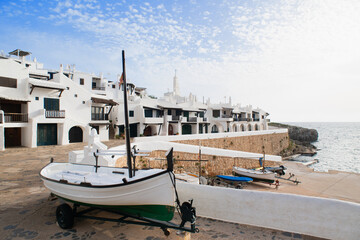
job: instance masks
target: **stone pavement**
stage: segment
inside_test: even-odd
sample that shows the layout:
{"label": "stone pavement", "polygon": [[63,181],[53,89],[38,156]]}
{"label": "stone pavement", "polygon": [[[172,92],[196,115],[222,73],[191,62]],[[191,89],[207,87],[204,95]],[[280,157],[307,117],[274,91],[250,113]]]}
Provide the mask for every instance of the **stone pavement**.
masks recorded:
{"label": "stone pavement", "polygon": [[[169,237],[165,237],[162,231],[158,228],[117,223],[85,219],[76,219],[74,228],[70,230],[63,230],[56,225],[55,214],[56,207],[60,204],[60,200],[48,201],[49,191],[45,189],[39,176],[39,170],[48,163],[52,156],[56,162],[67,162],[69,151],[82,149],[85,143],[77,143],[64,146],[44,146],[32,149],[28,148],[12,148],[0,153],[0,239],[10,240],[11,239],[70,239],[74,240],[87,239],[144,239],[148,240],[173,239],[177,239],[182,238],[177,235],[174,229]],[[224,222],[205,218],[198,218],[197,223],[201,233],[191,234],[191,239],[282,239],[286,240],[291,239],[318,239],[298,234],[250,226]],[[124,141],[118,140],[112,140],[104,143],[110,147],[116,146],[124,143]],[[99,212],[94,214],[102,216],[110,213]],[[173,221],[177,223],[181,222],[177,216]]]}

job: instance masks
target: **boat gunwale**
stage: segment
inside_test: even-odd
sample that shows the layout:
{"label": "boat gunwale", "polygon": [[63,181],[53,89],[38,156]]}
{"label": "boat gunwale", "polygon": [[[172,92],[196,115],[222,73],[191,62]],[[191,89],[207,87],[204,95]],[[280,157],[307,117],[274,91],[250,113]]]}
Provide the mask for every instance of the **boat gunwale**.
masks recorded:
{"label": "boat gunwale", "polygon": [[[108,188],[125,186],[136,183],[151,179],[157,177],[166,173],[168,173],[173,172],[168,170],[167,169],[165,170],[152,175],[137,179],[133,181],[129,181],[125,183],[114,184],[108,185],[89,185],[72,183],[61,181],[63,179],[57,180],[46,177],[41,174],[42,170],[51,164],[53,163],[49,163],[41,169],[39,173],[41,179],[46,180],[53,182],[67,185],[83,187],[90,188]],[[82,164],[77,164],[71,163],[69,164],[79,165],[84,165]],[[62,164],[67,164],[69,163],[59,163]],[[92,165],[86,165],[89,166],[94,166]],[[106,167],[109,168],[114,168],[112,167]]]}

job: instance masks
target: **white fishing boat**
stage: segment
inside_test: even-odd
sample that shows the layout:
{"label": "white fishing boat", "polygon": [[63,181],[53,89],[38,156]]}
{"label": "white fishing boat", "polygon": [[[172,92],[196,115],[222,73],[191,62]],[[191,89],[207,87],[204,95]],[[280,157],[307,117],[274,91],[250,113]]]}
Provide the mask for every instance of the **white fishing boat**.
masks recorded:
{"label": "white fishing boat", "polygon": [[249,177],[253,179],[255,181],[260,181],[264,182],[273,183],[275,180],[275,173],[267,170],[266,169],[264,170],[246,169],[238,167],[233,167],[233,171],[234,175],[239,176],[245,177]]}
{"label": "white fishing boat", "polygon": [[[40,174],[45,186],[56,196],[70,202],[89,206],[115,209],[145,217],[166,221],[172,220],[175,207],[174,175],[171,169],[158,169],[136,170],[135,175],[130,178],[128,168],[119,168],[102,166],[95,163],[98,161],[103,163],[105,158],[117,155],[124,155],[124,152],[117,152],[98,148],[103,143],[99,142],[96,130],[93,129],[89,146],[85,147],[84,153],[84,157],[81,161],[65,163],[51,163],[42,169]],[[102,161],[96,159],[100,156],[102,157]]]}

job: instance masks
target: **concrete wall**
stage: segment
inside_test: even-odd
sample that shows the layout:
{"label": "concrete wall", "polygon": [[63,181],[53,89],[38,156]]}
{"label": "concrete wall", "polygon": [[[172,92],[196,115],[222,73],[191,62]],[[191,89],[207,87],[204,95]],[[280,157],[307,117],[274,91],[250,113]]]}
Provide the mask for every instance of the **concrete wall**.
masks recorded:
{"label": "concrete wall", "polygon": [[359,239],[360,235],[360,230],[359,226],[360,218],[360,205],[358,204],[337,200],[286,194],[233,189],[190,184],[177,181],[177,187],[181,203],[194,198],[194,205],[198,216],[212,218],[231,222],[262,227],[303,234],[317,237],[333,239]]}

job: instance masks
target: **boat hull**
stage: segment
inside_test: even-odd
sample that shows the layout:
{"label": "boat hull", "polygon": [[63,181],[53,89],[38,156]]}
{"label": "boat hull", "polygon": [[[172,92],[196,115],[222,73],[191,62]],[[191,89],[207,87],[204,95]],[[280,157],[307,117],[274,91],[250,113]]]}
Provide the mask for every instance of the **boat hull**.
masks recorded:
{"label": "boat hull", "polygon": [[[143,178],[139,178],[132,182],[130,180],[125,183],[123,182],[113,183],[109,185],[93,185],[91,186],[69,181],[65,182],[66,176],[62,179],[50,178],[41,175],[44,182],[45,187],[49,189],[53,194],[65,200],[76,204],[100,208],[105,208],[114,210],[143,217],[147,217],[164,221],[170,221],[173,217],[174,213],[175,199],[174,188],[171,179],[172,176],[166,170]],[[69,169],[63,172],[69,174]],[[90,178],[86,182],[91,183]],[[101,172],[98,174],[107,174]]]}
{"label": "boat hull", "polygon": [[269,183],[273,183],[275,180],[275,173],[271,172],[264,172],[256,170],[252,170],[235,167],[234,166],[233,171],[234,175],[237,176],[244,177],[248,177],[253,179],[253,181],[257,181]]}

